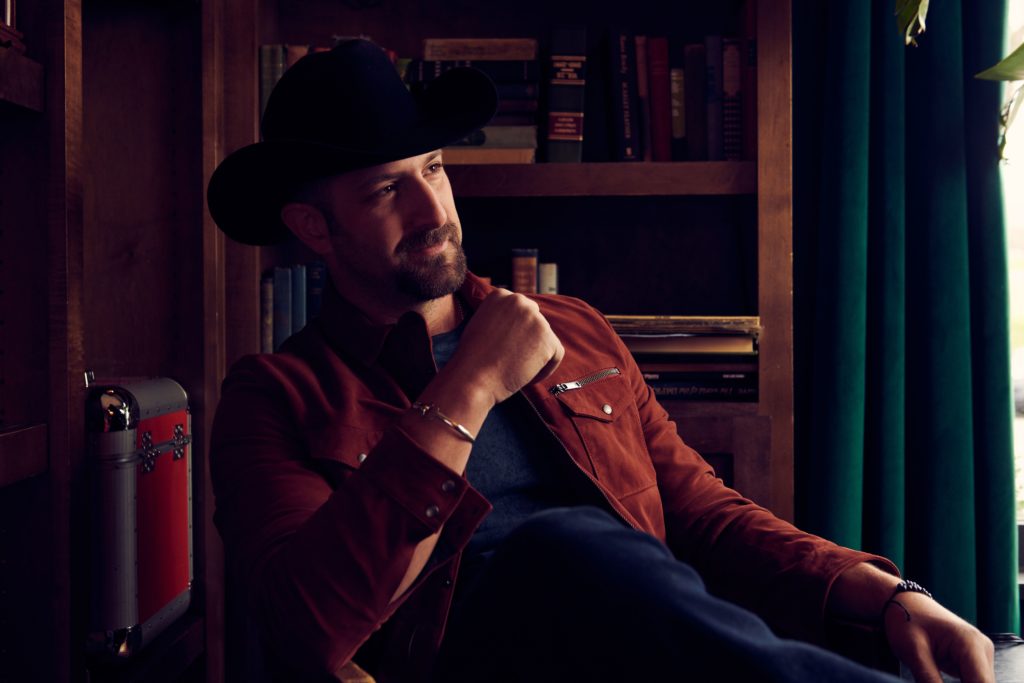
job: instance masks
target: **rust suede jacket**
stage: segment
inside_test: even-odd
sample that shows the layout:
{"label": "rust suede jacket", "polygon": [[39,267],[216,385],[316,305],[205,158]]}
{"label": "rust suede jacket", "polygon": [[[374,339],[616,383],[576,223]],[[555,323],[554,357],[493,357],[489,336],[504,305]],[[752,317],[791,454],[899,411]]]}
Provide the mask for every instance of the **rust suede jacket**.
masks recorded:
{"label": "rust suede jacket", "polygon": [[[441,464],[393,424],[436,372],[424,320],[411,312],[390,326],[374,326],[334,292],[326,294],[323,314],[289,339],[278,353],[245,357],[228,374],[213,426],[210,465],[216,501],[215,522],[225,542],[232,578],[247,596],[254,619],[273,658],[307,680],[330,680],[354,656],[381,681],[413,681],[427,678],[441,640],[462,549],[491,506],[462,476]],[[887,560],[840,547],[797,529],[723,485],[706,462],[684,442],[642,378],[630,354],[603,317],[582,301],[562,296],[536,296],[542,311],[567,351],[554,376],[521,391],[579,469],[625,522],[666,542],[677,557],[697,567],[712,591],[756,611],[781,634],[820,640],[827,594],[836,575],[856,563],[870,560],[896,573]],[[440,530],[442,534],[430,564],[402,598],[389,604],[419,541]],[[612,367],[621,371],[579,389],[553,395],[548,388]],[[470,274],[460,293],[470,311],[489,293],[490,287]]]}

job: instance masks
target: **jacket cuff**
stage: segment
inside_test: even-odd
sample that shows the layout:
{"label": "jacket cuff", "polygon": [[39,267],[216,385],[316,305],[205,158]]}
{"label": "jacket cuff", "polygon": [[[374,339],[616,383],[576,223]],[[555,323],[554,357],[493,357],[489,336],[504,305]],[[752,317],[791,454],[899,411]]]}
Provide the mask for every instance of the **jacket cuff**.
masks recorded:
{"label": "jacket cuff", "polygon": [[397,428],[387,432],[360,467],[359,472],[420,522],[431,533],[436,533],[443,526],[464,496],[469,486],[465,478],[452,470],[424,450]]}

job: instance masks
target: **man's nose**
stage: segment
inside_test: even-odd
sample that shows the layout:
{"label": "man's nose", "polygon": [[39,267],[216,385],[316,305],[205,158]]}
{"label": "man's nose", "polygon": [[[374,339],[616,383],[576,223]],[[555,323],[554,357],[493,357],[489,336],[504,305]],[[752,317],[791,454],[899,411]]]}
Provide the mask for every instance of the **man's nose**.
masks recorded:
{"label": "man's nose", "polygon": [[415,185],[408,195],[410,204],[410,212],[413,225],[416,229],[433,229],[447,224],[448,216],[439,190],[422,178]]}

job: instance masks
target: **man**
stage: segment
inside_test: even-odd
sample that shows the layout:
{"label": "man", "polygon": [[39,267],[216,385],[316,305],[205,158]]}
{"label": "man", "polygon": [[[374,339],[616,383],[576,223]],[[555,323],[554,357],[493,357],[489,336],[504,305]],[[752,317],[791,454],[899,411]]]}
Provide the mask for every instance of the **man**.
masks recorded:
{"label": "man", "polygon": [[419,95],[407,92],[382,50],[360,39],[304,59],[286,73],[270,97],[263,123],[264,140],[228,156],[210,179],[211,215],[228,235],[245,243],[270,244],[292,233],[326,262],[332,285],[321,316],[285,343],[279,353],[245,358],[227,376],[212,435],[211,470],[217,501],[216,518],[236,577],[248,598],[272,667],[291,679],[332,679],[353,658],[382,681],[453,680],[883,680],[887,677],[795,640],[779,640],[757,616],[703,589],[754,610],[782,634],[820,641],[826,616],[879,626],[919,681],[939,681],[938,666],[969,681],[993,682],[991,642],[914,584],[900,581],[891,562],[802,533],[724,486],[699,456],[683,444],[624,347],[599,313],[569,297],[527,297],[489,287],[466,271],[462,231],[439,150],[486,123],[495,110],[495,88],[475,70],[450,70]]}

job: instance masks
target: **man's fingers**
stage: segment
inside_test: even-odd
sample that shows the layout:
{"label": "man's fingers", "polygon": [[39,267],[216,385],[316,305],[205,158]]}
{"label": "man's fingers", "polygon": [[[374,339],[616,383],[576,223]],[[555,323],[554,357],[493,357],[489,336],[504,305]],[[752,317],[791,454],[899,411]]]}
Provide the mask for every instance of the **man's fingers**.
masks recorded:
{"label": "man's fingers", "polygon": [[942,683],[942,677],[928,642],[923,633],[908,633],[897,653],[899,657],[910,670],[916,683]]}
{"label": "man's fingers", "polygon": [[981,647],[969,648],[964,652],[960,662],[959,676],[962,683],[994,683],[994,647],[989,639],[982,635],[978,636],[988,641]]}
{"label": "man's fingers", "polygon": [[942,683],[942,677],[940,672],[934,661],[930,656],[916,658],[911,661],[905,661],[906,665],[910,668],[915,683]]}

